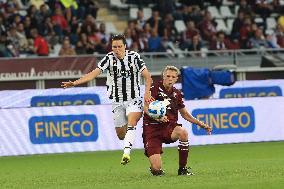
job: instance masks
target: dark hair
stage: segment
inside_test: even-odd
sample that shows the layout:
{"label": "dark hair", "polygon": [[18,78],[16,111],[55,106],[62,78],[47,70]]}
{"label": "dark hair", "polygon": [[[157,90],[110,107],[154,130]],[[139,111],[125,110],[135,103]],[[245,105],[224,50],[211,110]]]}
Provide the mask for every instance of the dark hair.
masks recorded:
{"label": "dark hair", "polygon": [[124,35],[122,34],[116,34],[118,35],[113,35],[111,39],[111,41],[122,40],[124,45],[126,45],[126,40]]}

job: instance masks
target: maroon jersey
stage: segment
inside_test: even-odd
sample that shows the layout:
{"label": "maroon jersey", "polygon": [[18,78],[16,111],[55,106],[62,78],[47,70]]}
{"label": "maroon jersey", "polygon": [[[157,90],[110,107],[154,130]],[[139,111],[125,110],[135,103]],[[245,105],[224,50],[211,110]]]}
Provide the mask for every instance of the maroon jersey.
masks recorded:
{"label": "maroon jersey", "polygon": [[[167,107],[166,116],[167,116],[169,120],[170,121],[164,124],[173,123],[177,123],[178,117],[178,110],[181,109],[185,107],[183,100],[183,96],[180,90],[179,90],[174,87],[169,91],[166,90],[163,85],[161,81],[152,86],[151,89],[151,96],[155,99],[161,101],[168,99],[170,103]],[[162,123],[158,122],[152,118],[146,113],[144,111],[144,115],[143,120],[144,124],[160,124]]]}

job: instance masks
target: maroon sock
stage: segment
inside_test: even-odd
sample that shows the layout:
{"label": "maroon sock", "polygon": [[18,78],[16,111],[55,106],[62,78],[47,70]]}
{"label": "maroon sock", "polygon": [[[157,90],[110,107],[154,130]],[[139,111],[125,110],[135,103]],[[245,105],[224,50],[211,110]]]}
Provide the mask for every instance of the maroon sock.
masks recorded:
{"label": "maroon sock", "polygon": [[180,168],[185,167],[186,167],[187,163],[188,154],[189,150],[189,142],[187,141],[179,141],[178,149],[179,153],[179,166]]}

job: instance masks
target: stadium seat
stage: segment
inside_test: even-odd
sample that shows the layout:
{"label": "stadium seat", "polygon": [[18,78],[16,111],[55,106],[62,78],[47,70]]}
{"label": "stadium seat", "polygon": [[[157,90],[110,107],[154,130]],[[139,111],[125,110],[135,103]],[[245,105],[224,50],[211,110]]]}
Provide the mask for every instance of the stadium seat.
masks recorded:
{"label": "stadium seat", "polygon": [[150,8],[143,8],[144,17],[146,20],[150,18],[152,15],[152,9]]}
{"label": "stadium seat", "polygon": [[275,18],[271,17],[269,17],[269,19],[268,17],[266,21],[267,25],[267,29],[272,29],[276,28],[277,23],[276,22]]}
{"label": "stadium seat", "polygon": [[230,34],[231,32],[233,27],[234,19],[227,19],[226,23],[227,25],[227,30]]}
{"label": "stadium seat", "polygon": [[109,34],[113,34],[118,33],[117,29],[116,28],[112,22],[107,22],[105,23],[106,27],[106,33]]}
{"label": "stadium seat", "polygon": [[235,5],[234,13],[235,17],[237,17],[239,8],[239,5]]}
{"label": "stadium seat", "polygon": [[175,23],[174,24],[178,32],[180,33],[186,30],[186,28],[185,24],[183,20],[175,20]]}
{"label": "stadium seat", "polygon": [[207,10],[210,12],[213,18],[221,18],[221,16],[217,8],[215,7],[217,6],[209,6]]}
{"label": "stadium seat", "polygon": [[129,15],[130,19],[137,19],[137,16],[138,8],[131,7],[129,10]]}
{"label": "stadium seat", "polygon": [[183,52],[184,54],[184,51],[183,51],[179,48],[174,45],[173,42],[168,42],[167,44],[169,48],[174,52],[172,53],[176,53],[178,58],[183,58],[184,56]]}
{"label": "stadium seat", "polygon": [[228,6],[235,4],[231,1],[227,0],[223,0],[222,4]]}
{"label": "stadium seat", "polygon": [[256,17],[254,20],[254,21],[258,26],[262,26],[264,22],[263,19],[264,18]]}
{"label": "stadium seat", "polygon": [[124,9],[128,9],[129,6],[126,4],[124,4],[120,1],[122,0],[110,0],[110,7],[115,8]]}
{"label": "stadium seat", "polygon": [[223,31],[227,33],[228,31],[228,29],[223,19],[215,19],[215,20],[217,24],[217,31]]}
{"label": "stadium seat", "polygon": [[235,16],[231,13],[231,11],[228,6],[221,6],[220,9],[221,16],[224,18],[231,18]]}

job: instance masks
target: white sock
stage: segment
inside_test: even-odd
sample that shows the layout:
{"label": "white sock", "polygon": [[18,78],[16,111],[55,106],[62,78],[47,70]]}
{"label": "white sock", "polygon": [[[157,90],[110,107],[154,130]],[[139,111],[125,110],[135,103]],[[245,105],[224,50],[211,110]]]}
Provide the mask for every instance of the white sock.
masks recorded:
{"label": "white sock", "polygon": [[135,137],[135,133],[136,127],[129,126],[128,125],[127,130],[124,140],[124,154],[128,154],[129,156],[132,147],[134,143]]}

